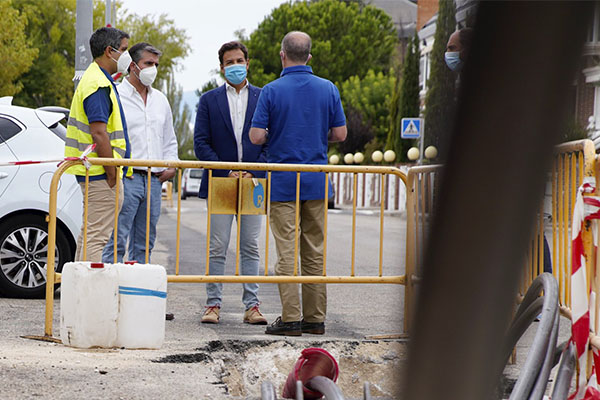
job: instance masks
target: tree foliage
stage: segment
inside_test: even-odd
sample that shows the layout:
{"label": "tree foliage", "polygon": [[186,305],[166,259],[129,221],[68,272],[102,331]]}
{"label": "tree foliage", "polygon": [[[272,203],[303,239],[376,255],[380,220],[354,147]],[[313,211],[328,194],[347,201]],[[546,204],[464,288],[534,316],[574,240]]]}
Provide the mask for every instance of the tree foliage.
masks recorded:
{"label": "tree foliage", "polygon": [[174,73],[178,71],[179,62],[188,55],[191,50],[189,43],[189,38],[184,29],[177,28],[174,21],[165,14],[158,16],[148,15],[140,16],[136,14],[128,14],[120,22],[119,28],[129,33],[130,37],[130,45],[140,42],[147,42],[151,44],[161,51],[160,64],[154,86],[158,88],[166,88]]}
{"label": "tree foliage", "polygon": [[[45,105],[59,105],[69,108],[73,93],[75,32],[76,10],[76,0],[54,0],[50,1],[28,0],[12,0],[13,7],[20,11],[28,21],[25,32],[27,37],[40,55],[29,71],[22,76],[21,81],[24,89],[15,98],[15,104],[33,107]],[[122,19],[117,19],[117,27],[129,33],[131,37],[130,44],[142,41],[150,42],[163,52],[160,62],[159,72],[155,83],[155,87],[164,88],[168,75],[176,71],[179,63],[190,51],[187,35],[184,30],[176,28],[174,21],[163,15],[156,17],[148,15],[140,16],[122,9],[122,2],[117,2],[117,15],[125,15]],[[95,0],[93,14],[93,30],[105,25],[105,1]],[[28,47],[27,46],[1,46],[17,49]],[[23,58],[21,52],[15,59]]]}
{"label": "tree foliage", "polygon": [[339,85],[352,76],[364,77],[370,69],[376,72],[387,71],[398,39],[391,19],[383,10],[370,6],[362,7],[356,2],[342,2],[334,0],[321,0],[323,1],[286,3],[273,10],[271,14],[265,18],[245,43],[248,47],[250,60],[249,80],[258,86],[262,86],[278,77],[282,69],[279,53],[281,41],[288,31],[299,30],[308,33],[312,39],[312,58],[310,62],[316,74],[330,80]]}
{"label": "tree foliage", "polygon": [[374,133],[369,121],[364,120],[362,113],[351,106],[345,107],[346,123],[348,133],[345,141],[338,143],[338,150],[341,154],[352,153],[359,151],[363,151],[364,147],[374,138]]}
{"label": "tree foliage", "polygon": [[455,82],[456,77],[447,67],[444,60],[444,54],[449,37],[454,32],[456,25],[455,16],[456,12],[453,0],[440,0],[433,47],[431,54],[431,72],[429,77],[425,108],[425,140],[427,145],[432,144],[438,147],[441,157],[445,157],[443,145],[450,130],[454,114]]}
{"label": "tree foliage", "polygon": [[22,76],[23,90],[15,99],[15,103],[31,107],[39,107],[45,105],[57,105],[69,108],[73,91],[74,61],[76,6],[76,0],[59,0],[42,2],[35,0],[13,0],[13,4],[28,18],[27,35],[33,45],[39,52],[39,56],[29,72]]}
{"label": "tree foliage", "polygon": [[402,69],[402,80],[398,79],[396,84],[391,106],[390,115],[390,126],[388,134],[388,140],[386,144],[386,149],[393,149],[400,160],[405,158],[405,149],[410,145],[411,140],[401,139],[401,122],[402,118],[419,117],[420,111],[419,82],[419,67],[420,57],[418,36],[416,34],[408,45],[406,55]]}
{"label": "tree foliage", "polygon": [[173,124],[178,142],[178,154],[180,159],[195,159],[193,156],[193,132],[190,123],[192,113],[188,105],[183,102],[183,91],[180,85],[175,82],[173,75],[169,75],[165,86],[165,94],[171,107],[173,115]]}
{"label": "tree foliage", "polygon": [[[350,113],[357,112],[361,114],[360,120],[366,125],[371,127],[372,133],[372,137],[383,147],[386,140],[389,124],[390,107],[392,92],[396,79],[395,75],[392,70],[387,74],[371,70],[361,79],[357,76],[352,76],[341,85],[341,95],[344,107],[348,118],[352,118]],[[352,131],[352,127],[348,127],[348,136],[364,136],[363,132]],[[360,147],[355,150],[362,150]]]}
{"label": "tree foliage", "polygon": [[3,16],[0,19],[0,63],[2,71],[0,75],[0,96],[11,96],[16,94],[23,89],[23,83],[17,80],[29,70],[38,54],[38,50],[32,47],[31,41],[26,35],[27,17],[21,13],[12,5],[10,0],[0,0],[0,14]]}

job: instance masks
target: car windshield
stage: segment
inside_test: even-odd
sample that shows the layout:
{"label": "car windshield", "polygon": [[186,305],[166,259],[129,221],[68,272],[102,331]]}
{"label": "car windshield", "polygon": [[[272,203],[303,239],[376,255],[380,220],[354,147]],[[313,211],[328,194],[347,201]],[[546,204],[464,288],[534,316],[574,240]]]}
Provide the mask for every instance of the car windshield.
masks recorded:
{"label": "car windshield", "polygon": [[197,179],[201,179],[202,175],[202,170],[200,169],[191,169],[190,172],[189,177],[192,178]]}

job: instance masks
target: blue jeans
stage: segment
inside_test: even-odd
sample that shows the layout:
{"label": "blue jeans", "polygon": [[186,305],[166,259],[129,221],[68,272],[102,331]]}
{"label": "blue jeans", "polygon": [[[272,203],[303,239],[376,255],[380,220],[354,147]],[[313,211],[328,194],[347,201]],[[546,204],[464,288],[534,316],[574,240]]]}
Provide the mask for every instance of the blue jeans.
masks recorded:
{"label": "blue jeans", "polygon": [[[128,241],[128,257],[129,261],[145,262],[146,235],[147,194],[147,176],[135,173],[131,177],[123,179],[124,187],[124,199],[122,208],[120,212],[118,221],[117,256],[118,262],[123,262],[126,244]],[[161,184],[158,177],[152,176],[151,181],[149,240],[149,263],[150,261],[150,253],[154,245],[156,234],[156,225],[160,216],[161,202]],[[111,234],[109,241],[103,250],[102,259],[104,263],[112,263],[114,259],[114,234]]]}
{"label": "blue jeans", "polygon": [[[256,215],[242,215],[240,233],[240,275],[258,275],[259,260],[260,260],[258,243],[261,228],[262,216]],[[216,215],[211,215],[209,264],[209,275],[224,275],[224,270],[227,250],[229,245],[231,229],[234,215]],[[244,283],[242,301],[247,310],[259,304],[258,295],[259,284],[255,283]],[[206,283],[207,297],[207,306],[221,306],[223,283]]]}

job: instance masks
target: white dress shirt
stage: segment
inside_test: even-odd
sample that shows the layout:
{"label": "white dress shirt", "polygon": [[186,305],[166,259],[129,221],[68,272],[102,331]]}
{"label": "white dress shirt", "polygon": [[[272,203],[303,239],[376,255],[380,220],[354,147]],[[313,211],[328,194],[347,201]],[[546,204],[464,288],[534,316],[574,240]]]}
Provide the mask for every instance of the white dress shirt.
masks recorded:
{"label": "white dress shirt", "polygon": [[242,136],[243,128],[244,126],[248,100],[248,80],[245,85],[238,94],[236,89],[228,83],[226,81],[226,91],[229,107],[232,125],[237,143],[238,157],[238,161],[241,162],[243,157]]}
{"label": "white dress shirt", "polygon": [[[131,148],[131,159],[165,160],[178,160],[178,145],[173,126],[173,118],[171,108],[165,95],[157,89],[149,87],[146,104],[138,90],[125,78],[117,87],[126,121]],[[166,168],[153,167],[151,172],[160,172]]]}

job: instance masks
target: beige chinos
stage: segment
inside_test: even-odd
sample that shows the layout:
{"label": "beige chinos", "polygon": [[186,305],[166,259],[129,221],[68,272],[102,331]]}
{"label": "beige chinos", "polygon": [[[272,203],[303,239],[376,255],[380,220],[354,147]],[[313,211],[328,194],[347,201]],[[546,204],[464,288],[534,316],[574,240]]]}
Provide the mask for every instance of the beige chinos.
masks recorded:
{"label": "beige chinos", "polygon": [[[119,190],[119,204],[118,209],[115,209],[116,184],[112,189],[109,186],[106,179],[89,181],[87,240],[86,260],[82,260],[83,254],[83,239],[84,219],[82,218],[82,227],[78,239],[75,257],[75,261],[81,261],[102,262],[102,252],[108,241],[114,227],[114,220],[115,212],[120,212],[123,202],[123,184],[122,180],[118,180]],[[83,194],[85,197],[85,183],[80,182],[80,186]]]}
{"label": "beige chinos", "polygon": [[[300,202],[299,225],[299,249],[300,261],[298,271],[298,275],[313,276],[322,275],[323,265],[324,213],[324,200],[305,200]],[[305,322],[316,323],[325,322],[327,299],[326,284],[302,284],[302,309],[300,303],[300,296],[297,284],[278,284],[282,306],[282,322],[289,322],[300,321],[303,315]],[[278,259],[275,268],[275,275],[292,276],[294,267],[295,211],[295,201],[287,202],[271,202],[270,220],[272,232],[275,239]]]}

